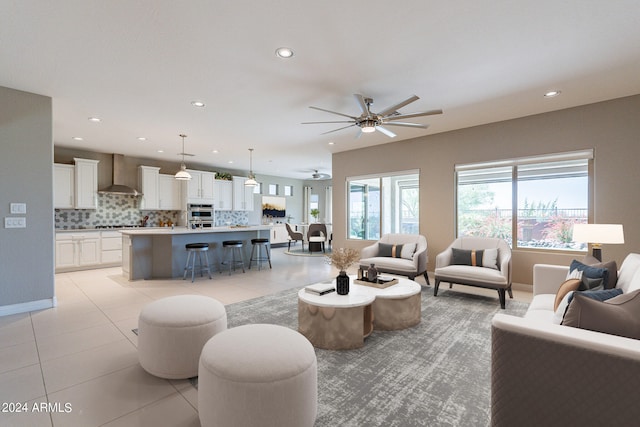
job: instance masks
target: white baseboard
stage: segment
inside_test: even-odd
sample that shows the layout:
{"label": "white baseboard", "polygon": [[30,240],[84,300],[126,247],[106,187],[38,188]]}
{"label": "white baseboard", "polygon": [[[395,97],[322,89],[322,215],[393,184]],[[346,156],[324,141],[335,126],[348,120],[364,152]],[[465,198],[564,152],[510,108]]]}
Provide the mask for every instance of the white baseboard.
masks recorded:
{"label": "white baseboard", "polygon": [[52,299],[46,299],[17,304],[10,305],[0,306],[0,316],[4,316],[34,311],[51,308],[57,306],[57,298],[53,297]]}

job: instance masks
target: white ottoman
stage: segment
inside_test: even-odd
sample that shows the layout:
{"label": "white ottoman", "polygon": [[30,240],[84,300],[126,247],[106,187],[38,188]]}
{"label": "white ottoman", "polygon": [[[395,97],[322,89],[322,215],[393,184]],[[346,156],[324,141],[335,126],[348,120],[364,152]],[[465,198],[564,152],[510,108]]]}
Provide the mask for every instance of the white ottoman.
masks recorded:
{"label": "white ottoman", "polygon": [[221,427],[257,426],[266,427],[298,427],[313,426],[317,415],[317,363],[314,348],[303,335],[288,328],[274,325],[256,324],[231,328],[211,338],[203,349],[199,366],[198,393],[198,409],[202,427],[214,426]]}
{"label": "white ottoman", "polygon": [[144,306],[139,316],[138,327],[138,354],[140,364],[146,371],[155,376],[170,379],[180,379],[193,377],[198,374],[198,365],[201,352],[203,347],[209,339],[219,332],[226,330],[227,324],[226,310],[223,304],[210,297],[195,295],[181,295],[160,299]]}

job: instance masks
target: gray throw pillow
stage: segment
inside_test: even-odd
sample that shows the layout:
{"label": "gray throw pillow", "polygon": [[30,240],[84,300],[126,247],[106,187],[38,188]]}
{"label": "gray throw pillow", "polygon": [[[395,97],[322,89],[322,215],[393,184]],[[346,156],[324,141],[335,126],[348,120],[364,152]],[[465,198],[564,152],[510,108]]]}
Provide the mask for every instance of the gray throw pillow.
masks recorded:
{"label": "gray throw pillow", "polygon": [[620,295],[602,302],[583,295],[579,292],[574,292],[573,301],[570,303],[562,322],[563,325],[631,338],[640,339],[640,296],[640,289],[629,293]]}

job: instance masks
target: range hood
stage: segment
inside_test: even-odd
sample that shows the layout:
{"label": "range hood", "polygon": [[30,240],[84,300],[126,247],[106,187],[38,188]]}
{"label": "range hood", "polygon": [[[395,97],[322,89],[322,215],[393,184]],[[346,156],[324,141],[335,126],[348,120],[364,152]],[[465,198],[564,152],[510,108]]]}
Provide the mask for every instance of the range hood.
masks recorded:
{"label": "range hood", "polygon": [[124,168],[124,155],[120,154],[112,154],[112,185],[103,189],[98,191],[100,193],[138,196],[142,195],[142,193],[133,188],[126,185],[122,184],[123,180],[121,178],[125,175],[123,174]]}

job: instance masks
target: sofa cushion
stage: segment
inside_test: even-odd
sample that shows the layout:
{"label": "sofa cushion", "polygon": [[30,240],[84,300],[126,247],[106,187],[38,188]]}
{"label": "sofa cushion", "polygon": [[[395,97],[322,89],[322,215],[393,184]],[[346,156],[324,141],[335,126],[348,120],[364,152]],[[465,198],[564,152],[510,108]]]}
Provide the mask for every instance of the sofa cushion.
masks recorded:
{"label": "sofa cushion", "polygon": [[553,310],[556,311],[561,302],[568,293],[574,291],[578,290],[582,282],[580,279],[569,279],[562,283],[556,294],[553,307]]}
{"label": "sofa cushion", "polygon": [[603,268],[593,267],[582,263],[576,260],[573,260],[570,265],[570,275],[574,274],[577,271],[582,272],[582,285],[579,290],[599,289],[600,288],[604,289],[608,284],[609,273],[607,268]]}
{"label": "sofa cushion", "polygon": [[463,265],[483,267],[497,269],[497,249],[483,249],[477,250],[473,249],[469,250],[452,248],[452,257],[451,264],[456,265]]}
{"label": "sofa cushion", "polygon": [[500,271],[489,268],[468,266],[469,265],[451,265],[435,269],[435,277],[440,277],[443,281],[447,282],[447,279],[458,280],[468,283],[480,282],[493,285],[507,285],[508,280]]}
{"label": "sofa cushion", "polygon": [[381,257],[370,257],[372,258],[361,259],[359,262],[360,266],[367,267],[374,263],[376,268],[380,272],[398,272],[398,274],[405,274],[410,275],[412,272],[415,276],[416,271],[416,267],[413,261],[401,258]]}
{"label": "sofa cushion", "polygon": [[640,289],[630,293],[626,293],[605,301],[597,301],[579,293],[575,293],[572,301],[567,310],[562,323],[564,325],[636,339],[640,339],[640,299]]}

